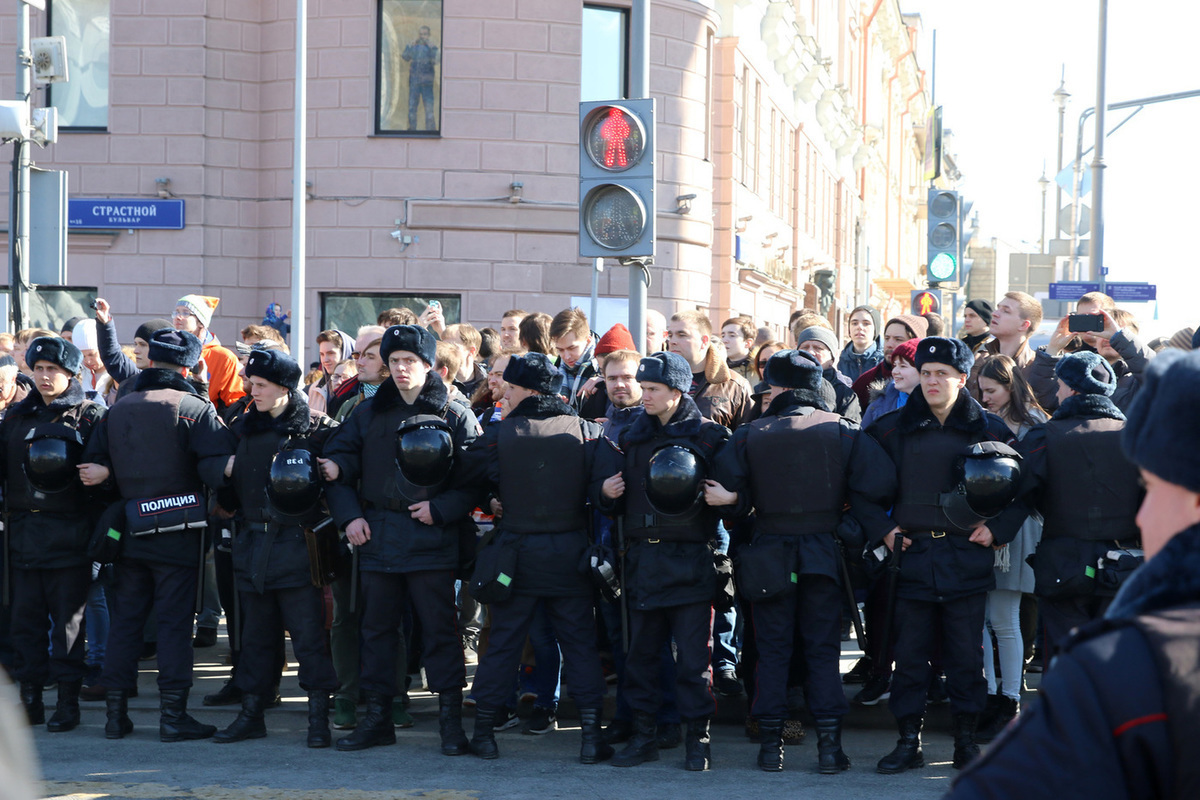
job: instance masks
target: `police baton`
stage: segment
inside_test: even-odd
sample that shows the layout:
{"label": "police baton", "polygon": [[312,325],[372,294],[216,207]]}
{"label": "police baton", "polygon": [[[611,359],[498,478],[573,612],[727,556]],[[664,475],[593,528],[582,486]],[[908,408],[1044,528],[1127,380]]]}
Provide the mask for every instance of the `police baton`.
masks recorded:
{"label": "police baton", "polygon": [[849,568],[839,539],[836,543],[837,556],[842,579],[849,604],[853,625],[859,645],[865,654],[870,654],[870,650],[854,593]]}
{"label": "police baton", "polygon": [[357,612],[357,606],[359,582],[359,573],[360,563],[358,547],[350,545],[351,551],[350,597],[349,606],[350,613],[353,614]]}
{"label": "police baton", "polygon": [[205,538],[208,530],[207,526],[199,530],[199,558],[198,573],[197,592],[195,604],[195,613],[199,614],[203,611],[203,607],[205,584],[205,574],[207,543]]}
{"label": "police baton", "polygon": [[878,652],[880,662],[888,661],[888,652],[891,645],[896,603],[903,553],[903,530],[894,536],[893,547],[888,568],[888,579],[885,618],[885,626],[882,633],[881,646]]}
{"label": "police baton", "polygon": [[629,643],[627,595],[624,584],[625,562],[625,552],[624,519],[622,514],[616,517],[617,543],[620,572],[619,578],[622,584],[622,589],[619,600],[620,606],[621,636],[623,651],[627,656],[629,650]]}

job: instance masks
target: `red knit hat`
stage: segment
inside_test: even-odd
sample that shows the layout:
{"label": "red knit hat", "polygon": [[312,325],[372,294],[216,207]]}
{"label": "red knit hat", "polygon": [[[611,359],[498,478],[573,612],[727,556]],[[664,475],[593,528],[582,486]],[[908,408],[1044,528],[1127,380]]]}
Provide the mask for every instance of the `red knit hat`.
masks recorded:
{"label": "red knit hat", "polygon": [[911,364],[915,364],[916,358],[916,352],[921,339],[911,339],[897,345],[893,350],[891,356],[891,361],[894,365],[896,358],[903,358]]}
{"label": "red knit hat", "polygon": [[600,338],[594,350],[595,355],[599,356],[621,350],[637,351],[636,346],[628,329],[624,324],[617,323]]}

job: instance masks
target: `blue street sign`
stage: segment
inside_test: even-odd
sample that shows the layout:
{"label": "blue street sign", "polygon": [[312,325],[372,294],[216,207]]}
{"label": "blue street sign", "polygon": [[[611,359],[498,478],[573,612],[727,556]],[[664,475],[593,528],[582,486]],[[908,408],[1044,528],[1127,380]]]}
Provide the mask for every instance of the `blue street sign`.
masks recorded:
{"label": "blue street sign", "polygon": [[1156,301],[1157,288],[1156,284],[1142,283],[1127,283],[1111,282],[1106,284],[1106,293],[1117,303],[1127,303]]}
{"label": "blue street sign", "polygon": [[184,203],[181,199],[116,198],[79,198],[68,200],[68,229],[158,229],[179,230],[185,228]]}
{"label": "blue street sign", "polygon": [[1107,276],[1109,273],[1109,268],[1107,267],[1101,267],[1100,270],[1100,274],[1103,276]]}
{"label": "blue street sign", "polygon": [[1077,300],[1087,293],[1099,291],[1099,282],[1056,282],[1049,284],[1049,299],[1060,301],[1073,301]]}

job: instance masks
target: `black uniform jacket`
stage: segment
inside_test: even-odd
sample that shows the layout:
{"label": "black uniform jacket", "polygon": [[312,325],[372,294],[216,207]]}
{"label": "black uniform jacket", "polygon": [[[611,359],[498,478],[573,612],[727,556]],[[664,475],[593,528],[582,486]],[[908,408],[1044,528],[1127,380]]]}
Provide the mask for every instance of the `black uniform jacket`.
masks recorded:
{"label": "black uniform jacket", "polygon": [[[861,431],[856,423],[842,418],[827,423],[838,427],[838,459],[813,463],[818,448],[789,446],[786,459],[777,460],[769,471],[759,472],[753,469],[747,447],[748,439],[754,435],[764,436],[761,430],[773,420],[789,417],[810,417],[814,412],[822,411],[806,393],[794,390],[777,395],[760,418],[739,428],[718,456],[716,474],[724,487],[740,495],[730,515],[742,519],[764,503],[768,493],[775,499],[799,500],[799,505],[809,509],[828,505],[836,509],[835,517],[846,509],[873,538],[881,538],[894,526],[885,510],[890,505],[896,490],[896,469],[879,444]],[[834,531],[838,526],[836,521],[820,533],[802,534],[797,527],[805,522],[805,514],[796,514],[796,532],[790,535],[775,527],[767,534],[756,524],[752,540],[757,541],[765,537],[787,539],[797,556],[797,575],[822,575],[840,581],[841,574]],[[810,428],[804,432],[815,438],[817,431]]]}
{"label": "black uniform jacket", "polygon": [[1195,655],[1200,648],[1200,528],[1198,524],[1176,535],[1124,584],[1104,618],[1080,628],[1069,640],[1044,677],[1036,699],[983,755],[962,772],[948,796],[954,800],[1019,797],[1026,800],[1161,798],[1192,798],[1200,796],[1200,760],[1195,757],[1200,734],[1200,684],[1197,680]]}
{"label": "black uniform jacket", "polygon": [[77,420],[67,423],[76,428],[86,445],[106,410],[102,405],[85,400],[81,384],[73,377],[66,390],[48,405],[36,389],[7,411],[0,426],[0,471],[8,512],[8,555],[13,566],[23,569],[55,569],[88,564],[87,548],[93,524],[100,510],[98,492],[84,488],[76,476],[68,490],[50,495],[38,493],[29,483],[23,469],[26,436],[34,427],[58,421],[65,413],[74,409]]}
{"label": "black uniform jacket", "polygon": [[367,520],[371,538],[359,548],[361,570],[394,573],[455,569],[458,565],[458,535],[476,504],[471,492],[448,487],[430,499],[434,525],[427,525],[412,518],[408,502],[398,493],[395,432],[401,423],[416,415],[441,416],[452,430],[455,449],[459,453],[479,435],[479,425],[465,404],[450,399],[445,385],[432,370],[414,404],[405,402],[393,380],[385,380],[373,397],[360,403],[329,439],[323,456],[337,463],[340,473],[338,480],[326,487],[330,512],[340,529],[359,517]]}
{"label": "black uniform jacket", "polygon": [[260,411],[251,403],[232,423],[231,429],[239,439],[230,487],[219,494],[222,507],[238,513],[238,523],[232,545],[232,562],[238,590],[261,591],[306,586],[311,582],[309,555],[303,529],[298,525],[284,525],[270,519],[270,509],[266,488],[273,458],[286,443],[290,449],[307,449],[316,457],[336,424],[321,412],[310,410],[302,394],[293,390],[284,411],[277,418]]}
{"label": "black uniform jacket", "polygon": [[[712,603],[717,584],[712,545],[718,521],[718,512],[705,506],[687,529],[684,540],[668,540],[669,530],[640,530],[626,520],[625,527],[626,552],[623,581],[633,609],[646,610],[699,603]],[[690,443],[707,462],[710,475],[717,456],[729,437],[728,429],[703,417],[696,403],[685,394],[675,413],[664,427],[656,417],[641,411],[621,433],[618,448],[610,445],[597,454],[591,490],[594,504],[604,513],[615,516],[625,515],[648,506],[643,481],[649,459],[659,447],[673,440]],[[608,500],[601,493],[603,481],[619,472],[623,473],[626,493],[615,501]]]}
{"label": "black uniform jacket", "polygon": [[[170,476],[183,477],[189,491],[203,492],[202,483],[215,491],[225,484],[224,468],[236,448],[236,439],[222,421],[208,398],[198,394],[192,383],[179,374],[168,369],[150,368],[138,374],[131,393],[119,401],[97,427],[84,452],[83,460],[113,468],[112,478],[126,501],[176,493],[181,490]],[[122,558],[187,566],[196,565],[199,557],[200,534],[194,530],[123,537]],[[131,465],[128,469],[115,468],[112,453],[119,450],[121,463]],[[114,413],[124,421],[121,430],[113,430]],[[169,416],[160,413],[164,403],[172,405],[174,410]],[[138,424],[143,417],[154,424]],[[124,403],[119,414],[116,407]]]}
{"label": "black uniform jacket", "polygon": [[[455,484],[473,492],[480,505],[486,506],[486,493],[495,493],[504,511],[495,521],[495,544],[515,548],[517,557],[512,587],[513,593],[546,597],[591,595],[592,587],[582,563],[589,545],[587,493],[596,451],[604,443],[601,424],[582,418],[558,396],[536,395],[522,400],[503,420],[489,425],[463,456],[456,468]],[[523,445],[530,463],[516,465],[517,475],[503,475],[503,468],[513,468],[504,452],[506,433],[516,425],[526,429],[521,434],[529,439],[552,438],[556,441],[530,442]],[[577,423],[580,436],[577,446],[560,433],[543,436],[537,421],[568,417]],[[577,519],[565,526],[546,525],[533,518],[540,509],[554,507],[556,516],[565,510],[569,516],[572,505],[578,509]],[[544,495],[551,486],[558,495],[552,499]],[[541,457],[535,453],[543,447],[547,456]]]}
{"label": "black uniform jacket", "polygon": [[[930,500],[938,494],[953,489],[953,460],[971,444],[988,441],[1014,443],[1013,434],[1000,418],[986,410],[963,389],[943,425],[938,422],[920,391],[913,392],[905,406],[880,417],[868,430],[888,454],[897,469],[898,492],[892,515],[893,522],[914,540],[903,554],[898,595],[907,599],[942,602],[994,589],[994,550],[968,541],[970,530],[956,528]],[[1029,511],[1022,504],[1015,504],[987,523],[997,544],[1006,544],[1014,539]],[[930,531],[945,535],[931,536]],[[871,541],[877,545],[882,537]]]}

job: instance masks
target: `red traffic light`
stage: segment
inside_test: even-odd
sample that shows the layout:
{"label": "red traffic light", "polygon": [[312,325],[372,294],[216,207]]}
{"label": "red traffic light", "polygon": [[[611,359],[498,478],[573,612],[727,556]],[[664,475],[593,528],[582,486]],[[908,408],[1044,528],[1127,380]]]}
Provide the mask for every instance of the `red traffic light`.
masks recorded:
{"label": "red traffic light", "polygon": [[613,105],[595,109],[586,119],[582,139],[585,151],[595,165],[607,171],[620,172],[635,166],[642,159],[646,145],[646,136],[640,119],[621,106]]}
{"label": "red traffic light", "polygon": [[912,292],[911,301],[911,313],[922,316],[931,313],[940,313],[940,292],[928,290],[921,290]]}

